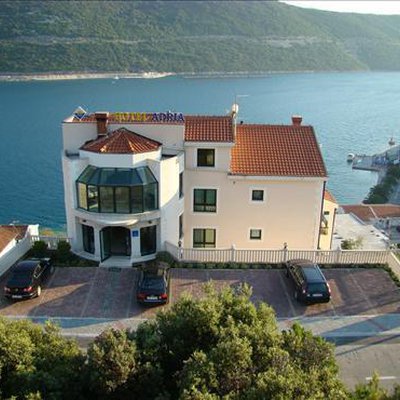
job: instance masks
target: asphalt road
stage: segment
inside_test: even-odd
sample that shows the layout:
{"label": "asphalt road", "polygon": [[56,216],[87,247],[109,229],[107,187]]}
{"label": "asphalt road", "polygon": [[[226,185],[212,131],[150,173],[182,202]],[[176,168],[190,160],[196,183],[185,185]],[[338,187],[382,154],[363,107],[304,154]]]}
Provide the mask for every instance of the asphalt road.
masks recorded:
{"label": "asphalt road", "polygon": [[340,345],[336,347],[336,358],[340,368],[340,377],[347,386],[352,389],[359,383],[365,383],[370,380],[375,370],[379,374],[382,386],[390,390],[393,389],[394,384],[400,384],[400,343],[397,337],[394,341],[387,338],[375,338],[367,340],[363,343],[358,343]]}

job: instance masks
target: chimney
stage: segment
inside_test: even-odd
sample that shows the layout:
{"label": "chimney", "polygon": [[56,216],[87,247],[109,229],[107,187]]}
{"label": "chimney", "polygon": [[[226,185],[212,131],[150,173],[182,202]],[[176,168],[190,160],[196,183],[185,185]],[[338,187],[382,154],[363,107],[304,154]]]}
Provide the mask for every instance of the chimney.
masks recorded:
{"label": "chimney", "polygon": [[108,132],[107,131],[108,122],[109,112],[95,112],[95,116],[97,124],[97,131],[98,137],[102,137],[106,136]]}
{"label": "chimney", "polygon": [[300,126],[302,122],[302,116],[298,115],[293,115],[292,118],[292,125],[295,126]]}

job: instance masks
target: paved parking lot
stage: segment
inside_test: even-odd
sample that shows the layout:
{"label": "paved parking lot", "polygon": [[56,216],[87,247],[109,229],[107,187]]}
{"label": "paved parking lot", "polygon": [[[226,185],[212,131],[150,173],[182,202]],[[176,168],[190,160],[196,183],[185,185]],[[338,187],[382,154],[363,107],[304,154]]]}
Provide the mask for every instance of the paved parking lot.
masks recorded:
{"label": "paved parking lot", "polygon": [[[308,306],[302,306],[293,299],[293,287],[282,270],[213,270],[173,269],[171,276],[171,304],[183,293],[188,291],[195,297],[202,296],[202,284],[211,279],[217,288],[227,285],[236,285],[242,282],[248,282],[253,288],[253,302],[265,301],[275,309],[278,317],[369,315],[392,313],[400,313],[400,291],[385,271],[374,269],[329,269],[324,271],[332,290],[332,298],[331,303]],[[1,296],[0,303],[0,315],[42,317],[103,318],[117,319],[132,318],[148,318],[163,307],[140,307],[136,302],[135,285],[137,271],[133,269],[76,268],[58,268],[50,278],[40,297],[26,301],[10,301]],[[0,290],[2,291],[6,278],[0,279]]]}

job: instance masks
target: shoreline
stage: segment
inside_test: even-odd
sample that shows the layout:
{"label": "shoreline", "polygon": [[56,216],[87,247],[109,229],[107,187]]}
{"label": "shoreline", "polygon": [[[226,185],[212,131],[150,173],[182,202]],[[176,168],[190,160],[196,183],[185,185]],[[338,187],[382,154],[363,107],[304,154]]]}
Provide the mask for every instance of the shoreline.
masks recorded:
{"label": "shoreline", "polygon": [[279,70],[274,71],[244,71],[228,72],[224,71],[208,72],[160,72],[154,71],[139,73],[115,72],[73,72],[69,73],[63,72],[59,73],[55,72],[43,73],[0,73],[0,82],[14,82],[37,81],[54,81],[69,80],[92,79],[111,79],[115,80],[124,79],[157,79],[172,76],[179,76],[188,79],[202,79],[225,78],[254,78],[280,74],[307,74],[330,73],[358,73],[373,72],[368,70],[351,70],[347,71],[331,70],[322,71],[310,70],[289,71]]}

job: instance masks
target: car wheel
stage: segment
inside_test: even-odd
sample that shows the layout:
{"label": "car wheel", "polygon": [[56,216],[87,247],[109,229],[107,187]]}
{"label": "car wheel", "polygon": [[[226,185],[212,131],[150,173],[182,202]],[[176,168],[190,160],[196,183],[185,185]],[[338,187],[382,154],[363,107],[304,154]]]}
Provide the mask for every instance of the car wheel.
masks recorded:
{"label": "car wheel", "polygon": [[41,286],[38,286],[37,290],[37,294],[36,297],[40,297],[41,293]]}
{"label": "car wheel", "polygon": [[50,274],[53,274],[55,272],[55,268],[56,267],[52,266],[50,268]]}

